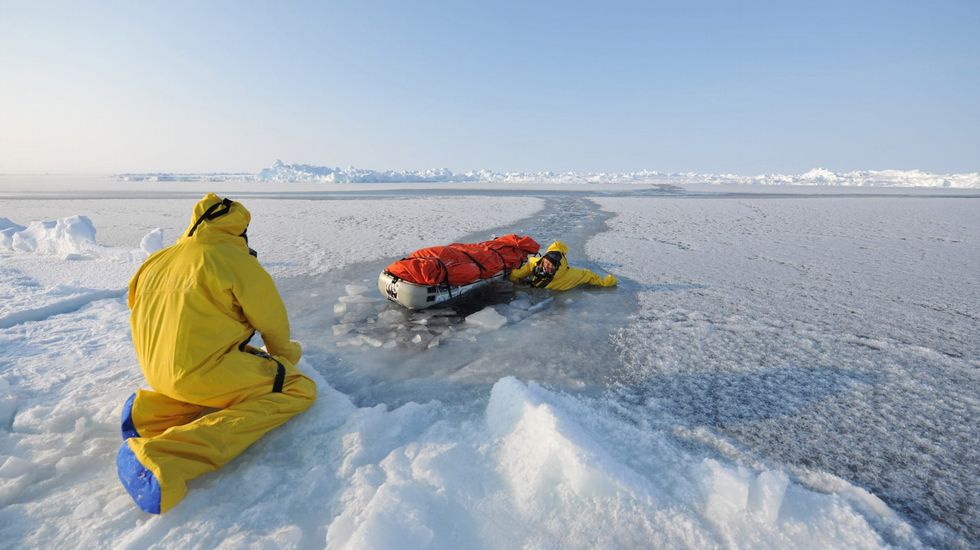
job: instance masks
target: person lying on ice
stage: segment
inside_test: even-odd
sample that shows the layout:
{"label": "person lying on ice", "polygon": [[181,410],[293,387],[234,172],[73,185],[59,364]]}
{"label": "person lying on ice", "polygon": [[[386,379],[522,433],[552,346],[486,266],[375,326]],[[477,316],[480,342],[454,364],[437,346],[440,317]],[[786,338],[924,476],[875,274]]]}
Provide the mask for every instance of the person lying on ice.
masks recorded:
{"label": "person lying on ice", "polygon": [[[265,434],[311,406],[316,397],[316,385],[295,367],[301,356],[301,346],[291,339],[286,310],[273,281],[247,244],[246,230],[251,216],[243,205],[210,193],[195,205],[190,227],[177,243],[150,256],[130,280],[128,297],[132,337],[141,370],[152,391],[141,389],[127,399],[122,411],[122,445],[116,458],[119,480],[142,511],[157,514],[168,511],[184,498],[187,481],[225,465]],[[246,344],[257,330],[261,335],[268,353]]]}
{"label": "person lying on ice", "polygon": [[528,283],[532,287],[563,291],[571,289],[584,284],[606,287],[616,286],[617,280],[613,275],[609,274],[601,278],[595,273],[587,269],[568,266],[566,255],[569,248],[560,241],[554,241],[547,249],[543,256],[529,258],[527,263],[511,272],[509,277],[511,281]]}

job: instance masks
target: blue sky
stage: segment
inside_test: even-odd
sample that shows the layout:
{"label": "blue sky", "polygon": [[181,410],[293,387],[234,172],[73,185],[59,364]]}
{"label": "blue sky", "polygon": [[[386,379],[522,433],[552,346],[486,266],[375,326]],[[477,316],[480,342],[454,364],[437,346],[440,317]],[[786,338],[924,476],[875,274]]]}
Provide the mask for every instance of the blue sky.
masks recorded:
{"label": "blue sky", "polygon": [[947,172],[980,171],[980,1],[662,2],[119,2],[0,2],[0,172],[255,171],[275,160],[381,169],[452,169],[622,171],[641,169],[725,173],[801,172],[817,166],[837,170],[897,168]]}

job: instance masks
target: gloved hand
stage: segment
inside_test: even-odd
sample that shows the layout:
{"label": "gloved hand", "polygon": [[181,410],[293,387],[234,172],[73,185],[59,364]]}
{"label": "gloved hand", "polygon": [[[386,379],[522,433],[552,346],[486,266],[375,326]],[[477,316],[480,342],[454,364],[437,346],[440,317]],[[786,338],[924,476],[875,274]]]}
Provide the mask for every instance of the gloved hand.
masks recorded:
{"label": "gloved hand", "polygon": [[302,346],[298,341],[290,340],[288,348],[285,350],[280,350],[280,354],[286,359],[294,365],[298,363],[302,355]]}
{"label": "gloved hand", "polygon": [[617,285],[617,280],[612,274],[608,274],[602,278],[601,282],[603,287],[609,287]]}

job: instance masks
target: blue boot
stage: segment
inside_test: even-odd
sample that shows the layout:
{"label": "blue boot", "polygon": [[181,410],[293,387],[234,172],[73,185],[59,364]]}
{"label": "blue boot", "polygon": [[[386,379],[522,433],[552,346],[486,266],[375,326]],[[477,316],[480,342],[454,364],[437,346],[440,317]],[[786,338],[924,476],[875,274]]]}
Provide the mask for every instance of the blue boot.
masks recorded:
{"label": "blue boot", "polygon": [[139,437],[139,434],[136,429],[132,417],[133,406],[136,397],[136,393],[133,393],[127,400],[124,405],[122,412],[121,427],[122,438],[124,442],[131,437]]}
{"label": "blue boot", "polygon": [[151,471],[142,465],[129,447],[128,442],[123,442],[116,459],[118,475],[122,484],[139,508],[146,513],[160,514],[161,493],[158,481]]}

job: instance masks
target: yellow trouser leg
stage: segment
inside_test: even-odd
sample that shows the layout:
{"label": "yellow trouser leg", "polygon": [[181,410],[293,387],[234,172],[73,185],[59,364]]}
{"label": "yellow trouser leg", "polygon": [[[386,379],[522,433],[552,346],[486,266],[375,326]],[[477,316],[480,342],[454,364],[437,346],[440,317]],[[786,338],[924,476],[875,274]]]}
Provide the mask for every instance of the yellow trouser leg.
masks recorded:
{"label": "yellow trouser leg", "polygon": [[[245,372],[249,364],[254,365],[256,361],[249,359],[236,373],[234,368],[228,370],[229,385],[252,379],[260,383],[249,387],[239,387],[241,399],[232,399],[233,405],[206,415],[186,424],[174,426],[154,438],[140,437],[127,440],[130,449],[142,465],[153,473],[160,487],[160,512],[166,512],[184,497],[188,481],[208,472],[216,470],[236,457],[263,435],[311,406],[316,396],[315,384],[287,362],[280,359],[287,372],[281,393],[272,393],[272,377],[268,377],[269,367],[265,365],[253,372]],[[222,387],[217,382],[215,373],[208,373],[207,384],[215,384],[214,392],[219,400],[229,399],[228,386]],[[200,387],[193,391],[198,397],[204,392]]]}
{"label": "yellow trouser leg", "polygon": [[209,408],[176,400],[156,392],[141,389],[137,391],[132,410],[132,418],[133,424],[140,437],[153,438],[161,434],[171,427],[187,424],[201,416]]}

